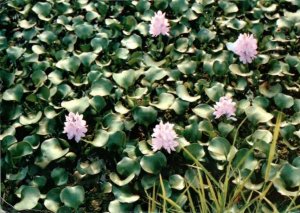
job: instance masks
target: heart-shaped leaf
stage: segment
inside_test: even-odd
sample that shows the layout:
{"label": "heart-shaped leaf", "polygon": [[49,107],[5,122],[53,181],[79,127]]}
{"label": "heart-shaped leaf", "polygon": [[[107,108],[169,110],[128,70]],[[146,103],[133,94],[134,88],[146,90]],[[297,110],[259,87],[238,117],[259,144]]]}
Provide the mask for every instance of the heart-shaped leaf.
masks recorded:
{"label": "heart-shaped leaf", "polygon": [[228,158],[229,153],[231,148],[231,146],[227,139],[226,139],[222,137],[214,137],[209,143],[208,149],[211,156],[213,158],[216,160],[222,161],[226,161]]}
{"label": "heart-shaped leaf", "polygon": [[264,123],[272,119],[273,117],[274,116],[270,113],[269,113],[262,108],[258,106],[250,106],[245,110],[247,117],[253,124]]}
{"label": "heart-shaped leaf", "polygon": [[149,155],[143,156],[140,162],[140,164],[143,170],[151,174],[157,174],[161,172],[161,169],[165,167],[167,162],[167,160],[164,154],[159,151],[159,152]]}
{"label": "heart-shaped leaf", "polygon": [[133,117],[135,121],[139,124],[143,125],[148,126],[156,121],[157,116],[157,112],[154,108],[150,106],[148,107],[143,106],[139,106],[135,108],[133,112]]}
{"label": "heart-shaped leaf", "polygon": [[81,186],[75,186],[71,187],[67,187],[62,190],[60,194],[60,198],[63,203],[67,206],[76,209],[82,204],[83,204],[85,197],[85,192],[83,187]]}
{"label": "heart-shaped leaf", "polygon": [[52,161],[62,157],[63,156],[69,151],[69,148],[62,149],[62,148],[58,139],[54,138],[52,138],[44,141],[41,145],[41,152],[40,156],[37,157],[34,163],[42,168],[44,168]]}
{"label": "heart-shaped leaf", "polygon": [[85,112],[85,111],[89,106],[89,99],[88,97],[84,97],[79,99],[74,99],[70,101],[63,101],[61,104],[61,106],[68,110],[70,112],[77,113],[77,112],[81,114],[81,113]]}
{"label": "heart-shaped leaf", "polygon": [[39,189],[35,187],[29,186],[24,186],[21,192],[21,196],[22,200],[14,205],[14,208],[19,211],[25,210],[29,210],[34,208],[38,203],[38,199],[39,200],[41,195]]}

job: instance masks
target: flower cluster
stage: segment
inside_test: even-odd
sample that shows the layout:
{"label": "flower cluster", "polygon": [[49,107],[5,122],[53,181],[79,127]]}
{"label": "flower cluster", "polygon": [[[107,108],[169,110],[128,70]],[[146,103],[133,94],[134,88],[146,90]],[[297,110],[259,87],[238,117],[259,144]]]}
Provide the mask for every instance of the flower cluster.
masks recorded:
{"label": "flower cluster", "polygon": [[168,19],[165,18],[165,13],[163,13],[160,11],[159,11],[154,15],[156,16],[152,17],[150,27],[150,31],[149,31],[152,36],[155,37],[161,34],[164,35],[169,35],[169,26]]}
{"label": "flower cluster", "polygon": [[175,151],[175,148],[179,145],[177,141],[176,142],[177,136],[177,135],[175,131],[173,130],[174,124],[170,124],[169,122],[165,123],[164,125],[162,121],[160,123],[156,125],[153,131],[154,132],[152,135],[152,148],[154,152],[163,148],[169,153],[172,151]]}
{"label": "flower cluster", "polygon": [[221,116],[226,115],[227,118],[232,120],[236,120],[235,116],[236,108],[236,103],[232,101],[232,100],[230,97],[224,96],[220,98],[219,102],[217,102],[214,106],[215,111],[214,111],[213,115],[214,114],[216,119],[220,118]]}
{"label": "flower cluster", "polygon": [[257,40],[254,38],[252,34],[251,35],[245,34],[240,34],[237,40],[233,43],[227,43],[227,48],[232,51],[239,56],[240,59],[244,64],[251,63],[256,56],[257,54]]}
{"label": "flower cluster", "polygon": [[66,121],[64,124],[64,129],[63,133],[67,133],[67,136],[70,141],[74,136],[76,142],[79,142],[82,136],[83,137],[84,137],[86,132],[87,132],[87,127],[86,122],[87,121],[83,120],[83,115],[79,115],[78,113],[74,114],[73,112],[70,112],[68,116],[66,116]]}

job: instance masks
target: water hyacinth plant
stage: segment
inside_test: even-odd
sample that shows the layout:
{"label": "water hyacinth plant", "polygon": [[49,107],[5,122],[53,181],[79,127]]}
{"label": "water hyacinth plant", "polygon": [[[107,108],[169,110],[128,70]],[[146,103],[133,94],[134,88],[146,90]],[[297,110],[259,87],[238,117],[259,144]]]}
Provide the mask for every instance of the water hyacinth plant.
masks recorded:
{"label": "water hyacinth plant", "polygon": [[232,101],[232,100],[230,97],[224,96],[222,97],[221,97],[219,101],[214,105],[214,108],[215,110],[213,114],[214,114],[216,119],[220,118],[221,116],[226,115],[227,119],[236,120],[235,116],[236,108],[236,103]]}
{"label": "water hyacinth plant", "polygon": [[240,34],[237,40],[233,43],[227,43],[227,48],[232,51],[239,56],[240,62],[241,60],[243,64],[251,63],[256,57],[257,53],[257,41],[253,36],[253,34],[250,35],[245,33],[246,34]]}
{"label": "water hyacinth plant", "polygon": [[79,142],[82,137],[84,137],[86,132],[87,132],[87,127],[86,122],[87,121],[83,120],[83,115],[81,115],[77,113],[70,112],[68,116],[66,116],[66,121],[64,124],[64,129],[63,133],[66,133],[69,140],[70,140],[73,138],[74,138],[76,142]]}
{"label": "water hyacinth plant", "polygon": [[179,145],[177,141],[176,142],[177,136],[177,135],[175,131],[173,130],[174,124],[171,124],[168,122],[164,124],[161,120],[160,123],[156,125],[154,129],[153,128],[152,141],[152,148],[154,152],[158,150],[164,149],[169,153],[171,153],[171,151],[175,151],[175,148]]}
{"label": "water hyacinth plant", "polygon": [[149,33],[154,37],[157,37],[159,35],[167,35],[168,37],[170,29],[168,20],[169,19],[165,18],[165,13],[163,13],[160,11],[159,11],[155,13],[154,17],[152,17],[150,27]]}
{"label": "water hyacinth plant", "polygon": [[0,2],[0,91],[1,201],[0,212],[108,212],[112,213],[143,212],[241,212],[245,213],[260,212],[300,212],[300,85],[299,81],[300,71],[300,5],[298,0],[277,1],[273,0],[237,1],[213,0],[146,0],[116,1],[106,0],[46,1],[9,0]]}

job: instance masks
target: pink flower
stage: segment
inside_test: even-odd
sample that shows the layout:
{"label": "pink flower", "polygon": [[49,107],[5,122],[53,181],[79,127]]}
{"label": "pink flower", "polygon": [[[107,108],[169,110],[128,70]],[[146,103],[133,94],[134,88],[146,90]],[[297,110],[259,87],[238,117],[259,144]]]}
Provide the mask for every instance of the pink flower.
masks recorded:
{"label": "pink flower", "polygon": [[83,137],[84,137],[86,132],[87,132],[87,127],[86,122],[87,121],[83,120],[83,115],[79,115],[78,113],[74,114],[73,112],[70,112],[68,116],[66,116],[66,121],[64,124],[64,129],[63,133],[67,133],[68,139],[70,140],[74,137],[76,142],[79,142],[82,136]]}
{"label": "pink flower", "polygon": [[152,135],[152,148],[154,152],[163,148],[169,153],[172,151],[175,151],[175,148],[179,145],[177,141],[176,142],[177,135],[175,131],[173,130],[174,124],[170,124],[168,121],[165,125],[162,121],[160,123],[156,125],[153,131],[155,132]]}
{"label": "pink flower", "polygon": [[240,34],[237,40],[233,43],[229,43],[227,44],[227,48],[232,51],[236,54],[239,55],[240,60],[245,64],[247,63],[251,63],[254,58],[256,57],[257,53],[257,40],[253,37],[252,33],[251,35],[245,34]]}
{"label": "pink flower", "polygon": [[214,111],[213,115],[214,114],[216,119],[220,118],[222,115],[226,115],[228,119],[235,120],[237,119],[235,117],[234,119],[236,108],[236,103],[232,101],[232,99],[230,97],[224,96],[220,98],[219,102],[217,102],[214,106],[215,111]]}
{"label": "pink flower", "polygon": [[150,31],[149,31],[153,38],[161,34],[164,35],[169,35],[169,26],[168,19],[165,18],[165,13],[160,12],[162,11],[157,11],[159,12],[155,13],[154,17],[152,17],[150,27]]}

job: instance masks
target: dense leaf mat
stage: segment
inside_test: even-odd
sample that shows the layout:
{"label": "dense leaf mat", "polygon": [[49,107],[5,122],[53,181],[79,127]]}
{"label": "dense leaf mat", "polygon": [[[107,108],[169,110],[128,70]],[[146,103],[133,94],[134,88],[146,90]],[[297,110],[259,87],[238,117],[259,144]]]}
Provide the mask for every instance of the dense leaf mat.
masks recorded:
{"label": "dense leaf mat", "polygon": [[[138,212],[151,210],[172,212],[209,211],[241,210],[246,204],[248,213],[260,209],[265,212],[277,210],[283,213],[288,207],[292,211],[299,211],[300,164],[300,54],[300,0],[262,0],[244,1],[182,0],[136,1],[76,0],[72,1],[54,0],[39,1],[31,0],[5,0],[0,2],[0,15],[1,149],[1,207],[9,212],[25,210],[39,210],[55,212],[128,212]],[[165,151],[153,152],[151,148],[151,136],[154,127],[160,120],[174,124],[180,146],[170,154]],[[241,33],[253,34],[258,41],[258,56],[251,64],[243,65],[235,54],[227,49],[226,44],[235,41]],[[64,120],[69,111],[82,113],[88,125],[87,135],[78,143],[67,138],[63,132]],[[223,95],[231,95],[237,104],[236,121],[213,118],[214,105]],[[152,37],[149,33],[149,26],[152,16],[159,10],[165,12],[170,24],[170,36]],[[220,200],[225,205],[219,205],[213,194],[221,198],[226,191],[228,197]],[[276,131],[276,119],[280,128]],[[199,200],[204,197],[204,203]]]}

